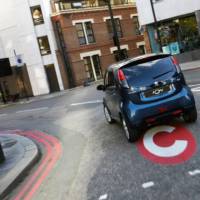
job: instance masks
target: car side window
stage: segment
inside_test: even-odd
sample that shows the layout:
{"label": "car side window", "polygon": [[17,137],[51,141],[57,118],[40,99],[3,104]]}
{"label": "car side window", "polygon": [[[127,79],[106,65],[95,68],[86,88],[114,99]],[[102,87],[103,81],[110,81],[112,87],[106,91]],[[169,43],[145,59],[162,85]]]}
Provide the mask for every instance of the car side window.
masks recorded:
{"label": "car side window", "polygon": [[105,84],[106,88],[111,88],[115,87],[115,83],[114,76],[112,72],[107,72],[105,80]]}

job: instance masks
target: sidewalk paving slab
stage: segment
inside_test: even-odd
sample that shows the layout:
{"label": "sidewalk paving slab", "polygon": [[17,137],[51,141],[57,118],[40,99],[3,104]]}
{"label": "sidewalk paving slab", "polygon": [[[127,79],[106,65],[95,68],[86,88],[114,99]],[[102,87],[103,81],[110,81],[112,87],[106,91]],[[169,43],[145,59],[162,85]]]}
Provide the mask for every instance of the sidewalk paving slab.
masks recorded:
{"label": "sidewalk paving slab", "polygon": [[0,141],[2,145],[5,156],[6,159],[4,163],[0,164],[0,199],[2,199],[13,190],[16,186],[19,180],[26,174],[27,170],[31,168],[38,159],[39,157],[39,150],[36,144],[31,140],[23,136],[18,135],[14,134],[8,134],[10,133],[3,134],[2,135],[0,131]]}

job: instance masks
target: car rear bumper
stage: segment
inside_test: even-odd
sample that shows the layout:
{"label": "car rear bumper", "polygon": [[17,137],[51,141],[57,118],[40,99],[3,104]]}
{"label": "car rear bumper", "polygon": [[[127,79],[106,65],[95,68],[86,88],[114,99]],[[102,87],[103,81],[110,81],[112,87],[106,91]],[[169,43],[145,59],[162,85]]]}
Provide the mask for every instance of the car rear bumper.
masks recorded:
{"label": "car rear bumper", "polygon": [[192,93],[190,89],[186,86],[185,85],[180,92],[170,97],[163,100],[162,100],[147,104],[143,104],[137,105],[130,101],[124,104],[123,107],[123,111],[128,119],[128,120],[132,126],[140,126],[145,123],[150,123],[159,119],[173,115],[178,115],[190,109],[195,107],[195,101]]}

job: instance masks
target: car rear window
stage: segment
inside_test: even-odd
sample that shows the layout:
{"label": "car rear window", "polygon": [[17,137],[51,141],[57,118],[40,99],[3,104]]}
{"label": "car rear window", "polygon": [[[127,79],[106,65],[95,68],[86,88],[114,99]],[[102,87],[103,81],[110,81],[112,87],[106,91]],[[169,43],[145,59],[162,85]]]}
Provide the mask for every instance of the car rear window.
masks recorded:
{"label": "car rear window", "polygon": [[135,63],[129,64],[128,65],[123,67],[122,69],[124,73],[129,84],[129,85],[136,86],[141,86],[145,85],[150,84],[155,81],[160,80],[171,78],[175,73],[176,72],[176,68],[175,68],[173,63],[171,57],[166,57],[168,58],[155,59],[147,62],[141,63],[141,60],[139,64]]}

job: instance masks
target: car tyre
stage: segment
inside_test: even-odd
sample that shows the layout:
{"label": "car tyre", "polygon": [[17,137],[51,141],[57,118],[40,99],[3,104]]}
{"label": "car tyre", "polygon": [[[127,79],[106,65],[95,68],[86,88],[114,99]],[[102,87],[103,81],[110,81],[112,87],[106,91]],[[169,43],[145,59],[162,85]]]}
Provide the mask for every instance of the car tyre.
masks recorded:
{"label": "car tyre", "polygon": [[125,118],[126,117],[122,117],[122,124],[127,140],[131,143],[135,142],[139,139],[140,133],[139,129],[137,128],[132,128],[129,124]]}
{"label": "car tyre", "polygon": [[188,123],[192,123],[196,121],[197,119],[197,112],[196,107],[184,113],[183,116],[184,121]]}
{"label": "car tyre", "polygon": [[114,119],[113,119],[109,110],[107,106],[105,104],[104,106],[104,114],[107,122],[110,124],[114,123]]}

